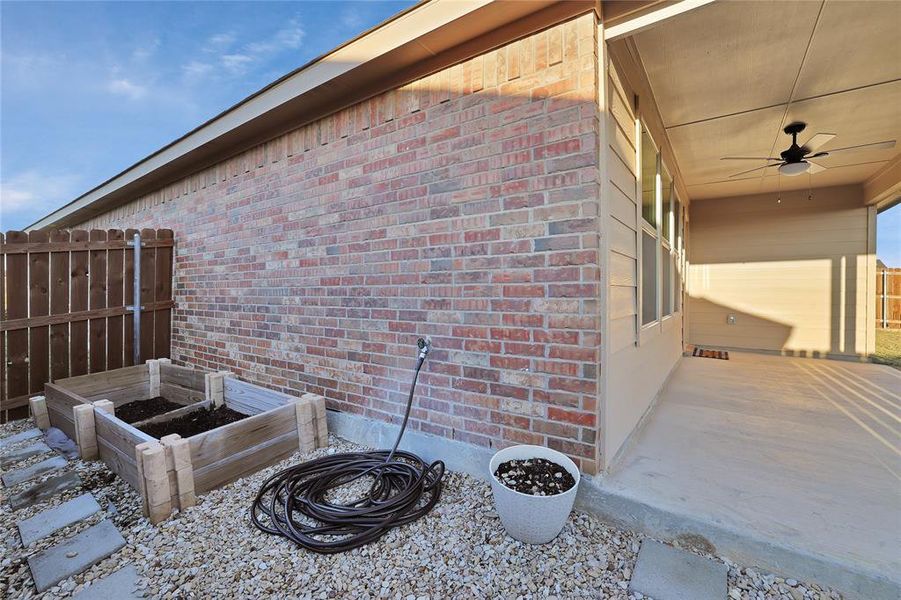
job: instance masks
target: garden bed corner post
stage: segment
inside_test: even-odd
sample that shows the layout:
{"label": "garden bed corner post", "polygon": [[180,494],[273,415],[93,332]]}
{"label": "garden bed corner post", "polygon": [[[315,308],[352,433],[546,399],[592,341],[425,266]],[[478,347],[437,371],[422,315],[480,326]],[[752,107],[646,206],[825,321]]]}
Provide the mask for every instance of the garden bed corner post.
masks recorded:
{"label": "garden bed corner post", "polygon": [[144,446],[137,456],[140,464],[139,471],[141,475],[142,495],[145,500],[146,513],[151,523],[155,525],[165,520],[171,515],[172,509],[170,483],[167,469],[166,450],[159,442],[148,442],[138,445],[138,447]]}
{"label": "garden bed corner post", "polygon": [[29,398],[29,404],[31,413],[36,425],[40,430],[45,431],[50,427],[49,413],[47,408],[45,396],[41,395]]}
{"label": "garden bed corner post", "polygon": [[[170,490],[177,501],[178,510],[184,510],[196,504],[196,499],[193,472],[193,466],[191,458],[189,441],[176,434],[169,434],[160,439],[160,443],[165,447],[166,455],[167,476],[170,482],[175,481],[176,490]],[[169,477],[169,472],[174,472],[174,477]]]}
{"label": "garden bed corner post", "polygon": [[94,415],[94,406],[90,404],[81,404],[73,407],[73,413],[76,438],[75,442],[78,447],[80,456],[82,460],[95,460],[99,456]]}
{"label": "garden bed corner post", "polygon": [[299,448],[301,452],[309,452],[328,445],[327,429],[324,398],[315,394],[306,394],[294,401],[296,413]]}
{"label": "garden bed corner post", "polygon": [[224,379],[233,375],[226,370],[213,373],[207,373],[205,376],[205,400],[210,402],[211,407],[216,408],[225,405],[224,392]]}

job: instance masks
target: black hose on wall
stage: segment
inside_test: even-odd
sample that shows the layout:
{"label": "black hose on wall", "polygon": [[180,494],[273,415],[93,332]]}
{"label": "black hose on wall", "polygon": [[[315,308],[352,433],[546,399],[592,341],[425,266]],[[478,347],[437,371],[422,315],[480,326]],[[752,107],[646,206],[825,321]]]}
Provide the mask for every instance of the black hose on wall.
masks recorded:
{"label": "black hose on wall", "polygon": [[[421,338],[418,342],[420,351],[401,428],[391,451],[381,450],[330,455],[288,468],[270,477],[262,486],[251,508],[251,520],[256,527],[265,532],[282,536],[311,551],[328,554],[347,551],[378,539],[391,529],[414,521],[428,513],[439,500],[445,466],[441,460],[428,465],[415,454],[397,449],[407,426],[419,372],[429,350],[429,345]],[[365,477],[373,477],[374,481],[366,495],[344,504],[331,503],[325,498],[331,490]]]}

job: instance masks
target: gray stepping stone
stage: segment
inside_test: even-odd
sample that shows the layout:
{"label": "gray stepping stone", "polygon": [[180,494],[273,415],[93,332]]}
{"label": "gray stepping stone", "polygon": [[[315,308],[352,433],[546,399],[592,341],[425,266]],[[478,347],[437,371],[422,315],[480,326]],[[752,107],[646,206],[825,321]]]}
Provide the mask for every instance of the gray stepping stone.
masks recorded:
{"label": "gray stepping stone", "polygon": [[52,477],[15,495],[10,496],[10,506],[14,511],[24,507],[33,505],[37,503],[42,502],[59,493],[81,485],[81,478],[74,472],[68,472],[61,475]]}
{"label": "gray stepping stone", "polygon": [[12,487],[55,470],[65,467],[67,463],[66,459],[60,456],[56,456],[34,464],[28,467],[7,473],[2,476],[2,481],[5,487]]}
{"label": "gray stepping stone", "polygon": [[629,592],[637,592],[658,600],[724,600],[727,595],[727,566],[719,562],[645,538],[642,542],[636,565],[629,586]]}
{"label": "gray stepping stone", "polygon": [[23,544],[26,547],[58,530],[78,522],[98,512],[101,508],[91,494],[84,494],[65,502],[53,508],[43,511],[32,517],[19,522],[17,524]]}
{"label": "gray stepping stone", "polygon": [[5,469],[14,464],[40,454],[52,451],[44,442],[40,441],[19,449],[11,451],[0,458],[0,468]]}
{"label": "gray stepping stone", "polygon": [[137,589],[139,575],[133,565],[128,565],[113,573],[93,582],[92,584],[73,596],[71,600],[139,600],[145,596]]}
{"label": "gray stepping stone", "polygon": [[124,539],[110,520],[104,520],[99,523],[68,539],[55,546],[29,557],[28,562],[38,592],[43,592],[63,580],[84,571],[126,545]]}
{"label": "gray stepping stone", "polygon": [[32,429],[26,430],[17,434],[0,439],[0,450],[7,447],[29,439],[40,437],[42,434],[41,430],[36,428]]}

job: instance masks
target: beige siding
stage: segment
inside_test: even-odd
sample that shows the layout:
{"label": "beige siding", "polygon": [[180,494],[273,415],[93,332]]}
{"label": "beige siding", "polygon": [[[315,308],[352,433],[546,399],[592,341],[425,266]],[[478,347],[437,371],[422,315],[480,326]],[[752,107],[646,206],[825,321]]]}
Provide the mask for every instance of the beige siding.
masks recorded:
{"label": "beige siding", "polygon": [[[696,201],[691,206],[692,239],[689,289],[691,320],[688,339],[692,344],[776,351],[792,354],[865,355],[868,338],[874,334],[868,330],[868,277],[874,257],[868,248],[868,215],[859,186],[815,189],[811,200],[806,192],[784,193],[780,204],[774,194]],[[735,324],[727,324],[728,315],[735,315]]]}
{"label": "beige siding", "polygon": [[[606,361],[602,404],[603,428],[602,454],[607,467],[648,409],[680,356],[682,349],[682,314],[678,313],[640,332],[640,344],[637,314],[639,248],[638,243],[638,224],[635,113],[632,100],[635,92],[611,63],[608,69],[606,138],[607,142],[606,164],[608,183],[606,187],[608,268]],[[662,129],[654,127],[658,120],[657,115],[645,115],[658,142],[664,137]],[[648,101],[642,105],[653,107],[653,102]],[[673,160],[667,156],[667,163],[672,166]]]}

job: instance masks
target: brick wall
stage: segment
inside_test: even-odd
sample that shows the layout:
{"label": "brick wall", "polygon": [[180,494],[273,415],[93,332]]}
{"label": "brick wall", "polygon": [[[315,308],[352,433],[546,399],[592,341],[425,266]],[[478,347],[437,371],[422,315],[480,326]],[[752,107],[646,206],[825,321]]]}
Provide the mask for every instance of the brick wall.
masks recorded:
{"label": "brick wall", "polygon": [[419,336],[431,336],[435,347],[423,370],[411,428],[491,448],[517,443],[545,444],[573,456],[586,472],[596,472],[598,461],[599,292],[597,151],[598,141],[596,30],[594,15],[585,15],[369,100],[297,130],[90,221],[92,227],[170,227],[177,241],[173,359],[209,368],[230,369],[245,379],[284,391],[309,391],[325,395],[331,408],[397,422],[401,417],[415,359],[414,343]]}

